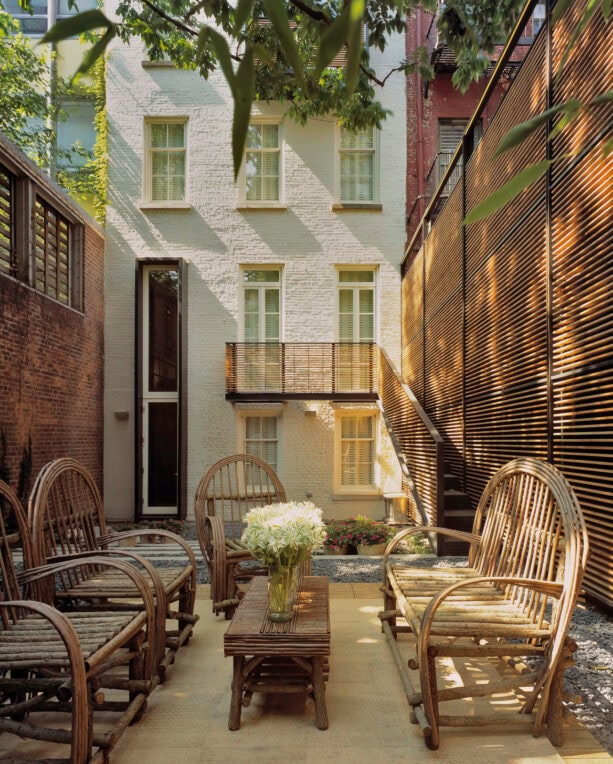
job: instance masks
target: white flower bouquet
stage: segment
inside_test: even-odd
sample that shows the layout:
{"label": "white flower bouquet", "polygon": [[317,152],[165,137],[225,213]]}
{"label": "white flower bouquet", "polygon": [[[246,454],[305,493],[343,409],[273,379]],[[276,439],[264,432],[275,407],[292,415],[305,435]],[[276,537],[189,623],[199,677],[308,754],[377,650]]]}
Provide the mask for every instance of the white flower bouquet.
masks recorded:
{"label": "white flower bouquet", "polygon": [[321,545],[326,537],[326,529],[322,517],[322,511],[311,502],[289,502],[269,505],[252,509],[245,515],[246,527],[242,536],[242,541],[253,555],[266,566],[288,566],[297,565],[309,557],[313,549]]}

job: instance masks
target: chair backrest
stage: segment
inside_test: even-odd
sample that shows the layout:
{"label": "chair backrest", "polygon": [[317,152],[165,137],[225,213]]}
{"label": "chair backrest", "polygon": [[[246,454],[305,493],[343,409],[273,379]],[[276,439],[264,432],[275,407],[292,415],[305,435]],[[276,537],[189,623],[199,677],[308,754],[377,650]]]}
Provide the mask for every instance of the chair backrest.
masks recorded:
{"label": "chair backrest", "polygon": [[286,494],[281,482],[272,467],[259,457],[246,454],[234,454],[218,461],[210,467],[201,480],[196,493],[195,502],[195,514],[199,530],[205,516],[216,516],[223,519],[226,538],[239,539],[244,528],[244,516],[251,508],[286,501]]}
{"label": "chair backrest", "polygon": [[[568,621],[576,602],[582,580],[588,553],[588,535],[580,506],[572,488],[557,468],[546,462],[529,458],[520,458],[507,463],[491,478],[484,491],[476,513],[473,531],[482,537],[478,551],[472,551],[469,561],[483,576],[501,576],[553,582],[564,585],[561,599],[553,598],[553,619]],[[536,592],[517,586],[509,586],[507,594],[510,599],[523,605],[525,612],[532,616],[534,623],[544,618],[549,599],[546,591]]]}
{"label": "chair backrest", "polygon": [[93,478],[87,469],[73,458],[60,458],[45,465],[36,479],[29,501],[28,516],[31,530],[35,565],[44,564],[47,558],[58,555],[95,550],[99,548],[97,537],[106,533],[106,528],[101,497]]}
{"label": "chair backrest", "polygon": [[[18,576],[14,560],[14,551],[20,547],[25,560],[26,567],[31,557],[30,539],[25,512],[16,494],[8,484],[0,480],[0,597],[6,601],[19,600],[24,599],[24,593],[18,581]],[[2,611],[10,620],[15,621],[18,617],[18,612],[14,609]]]}

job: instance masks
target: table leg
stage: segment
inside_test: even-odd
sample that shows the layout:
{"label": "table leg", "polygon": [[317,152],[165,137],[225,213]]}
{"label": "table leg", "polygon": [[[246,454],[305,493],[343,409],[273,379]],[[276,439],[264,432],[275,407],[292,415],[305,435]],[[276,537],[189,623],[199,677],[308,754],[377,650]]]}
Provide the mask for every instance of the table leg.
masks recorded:
{"label": "table leg", "polygon": [[316,725],[318,729],[324,730],[328,728],[328,720],[325,696],[325,688],[323,668],[324,664],[324,657],[312,657],[313,673],[313,692],[316,720]]}
{"label": "table leg", "polygon": [[243,671],[245,659],[244,656],[233,656],[233,675],[231,689],[231,700],[228,726],[230,730],[236,730],[240,729],[240,724],[242,705]]}

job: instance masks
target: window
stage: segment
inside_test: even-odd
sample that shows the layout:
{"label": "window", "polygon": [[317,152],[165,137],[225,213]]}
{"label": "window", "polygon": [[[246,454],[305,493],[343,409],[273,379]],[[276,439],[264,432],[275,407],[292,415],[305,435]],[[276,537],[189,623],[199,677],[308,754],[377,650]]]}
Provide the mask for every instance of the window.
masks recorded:
{"label": "window", "polygon": [[242,282],[242,310],[243,318],[242,325],[244,342],[254,344],[245,348],[244,379],[239,382],[248,389],[262,392],[279,390],[281,383],[281,349],[279,344],[281,336],[281,269],[271,269],[244,267],[241,272]]}
{"label": "window", "polygon": [[[60,209],[43,197],[44,188],[40,189],[31,179],[0,165],[0,276],[10,275],[34,288],[39,292],[78,310],[83,310],[83,271],[84,227],[80,221],[71,218],[71,211],[58,205]],[[30,221],[31,225],[18,225],[17,220]]]}
{"label": "window", "polygon": [[335,432],[336,440],[336,451],[335,468],[337,477],[335,483],[336,489],[340,491],[376,491],[375,468],[376,440],[376,414],[368,412],[351,412],[337,412]]}
{"label": "window", "polygon": [[37,197],[35,207],[35,231],[36,271],[35,284],[37,290],[65,304],[69,304],[70,284],[69,261],[69,224],[65,219],[43,200]]}
{"label": "window", "polygon": [[244,436],[243,447],[245,453],[259,457],[266,461],[277,473],[278,467],[278,416],[245,415],[244,420]]}
{"label": "window", "polygon": [[[440,119],[439,124],[439,141],[437,186],[442,179],[457,149],[458,145],[462,140],[468,121],[467,119]],[[461,158],[456,164],[445,186],[445,193],[449,195],[461,177],[463,164]],[[481,122],[474,125],[474,146],[478,144],[482,136]]]}
{"label": "window", "polygon": [[373,368],[374,356],[372,343],[375,342],[376,323],[375,304],[375,272],[371,270],[352,269],[338,271],[338,340],[340,344],[338,351],[338,371],[337,375],[339,390],[348,391],[372,391],[374,383],[374,372]]}
{"label": "window", "polygon": [[[96,137],[96,133],[94,121],[95,117],[95,108],[92,100],[74,100],[70,101],[62,101],[59,106],[64,115],[57,124],[57,147],[63,153],[70,152],[77,142],[91,157]],[[71,152],[70,158],[64,155],[58,156],[58,165],[66,169],[83,166],[88,160],[89,155]]]}
{"label": "window", "polygon": [[546,5],[543,3],[537,3],[534,8],[533,12],[532,21],[532,27],[533,35],[536,36],[544,25],[546,20]]}
{"label": "window", "polygon": [[280,127],[278,123],[262,123],[250,124],[247,136],[244,169],[244,198],[246,202],[260,203],[281,201],[282,176]]}
{"label": "window", "polygon": [[14,239],[15,232],[14,219],[14,178],[5,168],[0,165],[0,272],[13,274],[15,269],[15,262]]}
{"label": "window", "polygon": [[186,200],[186,127],[187,123],[185,119],[147,121],[146,125],[145,196],[146,200],[154,202],[181,202]]}
{"label": "window", "polygon": [[60,0],[57,9],[55,3],[51,4],[46,0],[31,0],[32,14],[20,7],[18,0],[5,0],[4,5],[6,11],[19,21],[22,34],[34,37],[41,36],[57,21],[73,16],[81,12],[98,8],[97,0],[78,0],[77,6],[69,7],[68,0]]}
{"label": "window", "polygon": [[339,193],[341,202],[352,202],[361,203],[375,202],[378,196],[377,159],[377,153],[376,149],[377,135],[373,126],[353,132],[341,127],[340,134],[339,163],[340,188]]}

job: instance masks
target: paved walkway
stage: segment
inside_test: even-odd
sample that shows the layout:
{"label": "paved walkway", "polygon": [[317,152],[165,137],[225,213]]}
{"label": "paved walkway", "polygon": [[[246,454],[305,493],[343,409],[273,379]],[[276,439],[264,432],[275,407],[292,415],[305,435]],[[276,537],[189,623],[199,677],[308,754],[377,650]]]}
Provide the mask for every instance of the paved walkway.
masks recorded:
{"label": "paved walkway", "polygon": [[[232,733],[228,728],[232,660],[223,656],[223,635],[228,623],[211,612],[207,585],[198,587],[197,611],[202,615],[189,645],[180,652],[165,684],[152,693],[144,719],[126,731],[111,755],[111,764],[230,764],[245,762],[252,764],[292,764],[296,762],[350,764],[445,762],[449,764],[533,764],[563,762],[574,764],[613,760],[589,734],[574,722],[569,723],[564,747],[555,750],[545,736],[537,739],[528,734],[496,728],[473,730],[450,728],[442,729],[442,745],[435,753],[426,748],[418,728],[409,722],[409,708],[389,649],[382,634],[377,616],[382,601],[376,584],[350,583],[331,585],[331,617],[332,651],[326,695],[330,727],[324,732],[315,727],[313,704],[300,695],[270,696],[255,695],[249,707],[242,710],[241,729]],[[1,735],[0,740],[0,759],[46,757],[54,754],[47,745],[31,741],[19,744],[12,736]],[[513,708],[514,698],[502,698],[501,704]],[[409,638],[402,636],[408,654]],[[449,674],[452,678],[456,672],[450,666]]]}

